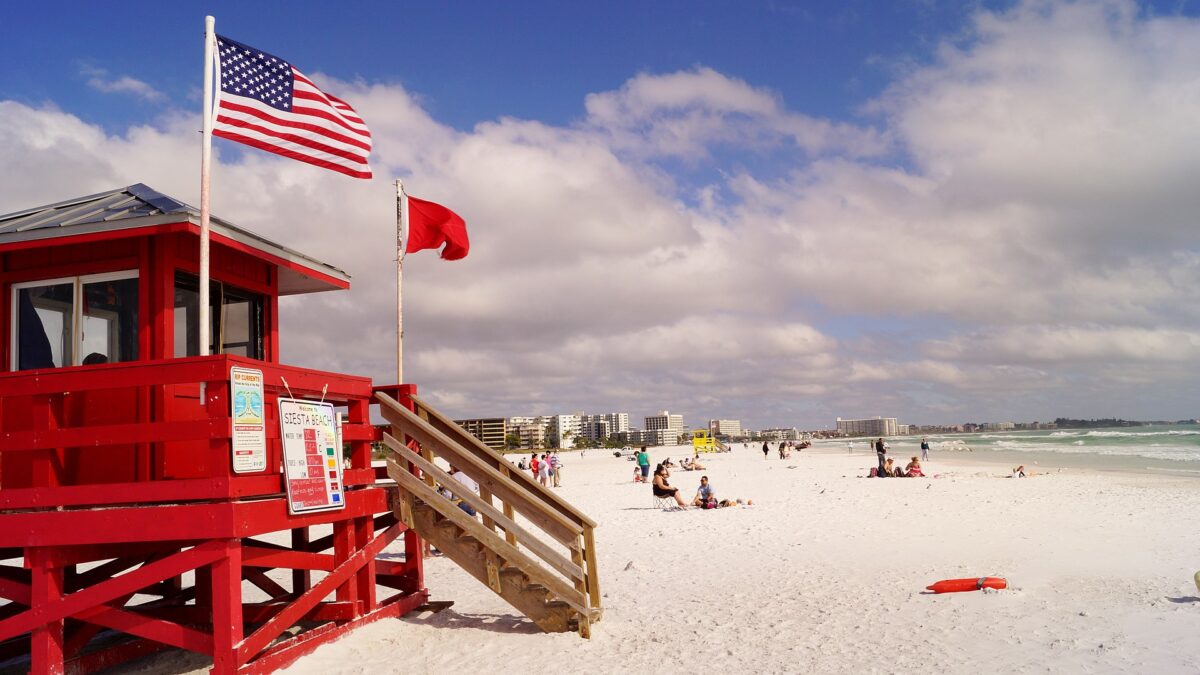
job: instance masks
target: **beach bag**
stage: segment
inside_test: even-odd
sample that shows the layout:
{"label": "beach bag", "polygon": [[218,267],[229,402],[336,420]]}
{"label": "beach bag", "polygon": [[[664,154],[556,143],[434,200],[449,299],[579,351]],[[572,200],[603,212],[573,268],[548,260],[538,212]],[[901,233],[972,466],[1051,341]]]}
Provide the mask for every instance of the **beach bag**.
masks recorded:
{"label": "beach bag", "polygon": [[867,477],[878,477],[878,467],[874,467],[870,469],[869,476]]}

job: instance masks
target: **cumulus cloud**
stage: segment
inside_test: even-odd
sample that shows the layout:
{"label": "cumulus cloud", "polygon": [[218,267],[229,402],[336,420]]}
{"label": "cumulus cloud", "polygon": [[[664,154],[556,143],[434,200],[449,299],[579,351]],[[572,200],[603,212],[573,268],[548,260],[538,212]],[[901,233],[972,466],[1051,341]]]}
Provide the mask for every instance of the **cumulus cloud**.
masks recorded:
{"label": "cumulus cloud", "polygon": [[[317,74],[323,85],[354,103],[375,132],[375,181],[356,181],[265,154],[217,148],[213,203],[216,214],[349,271],[351,291],[285,299],[282,312],[284,361],[389,380],[394,377],[394,211],[391,176],[403,178],[410,192],[454,207],[469,223],[473,250],[466,260],[449,263],[418,253],[405,258],[406,377],[454,416],[622,410],[638,415],[669,407],[696,425],[711,417],[734,417],[756,426],[828,427],[836,416],[895,415],[914,423],[1118,414],[1126,417],[1191,416],[1197,404],[1191,374],[1200,363],[1200,258],[1194,234],[1200,106],[1200,25],[1188,19],[1144,17],[1131,2],[1027,2],[1002,12],[977,12],[968,32],[943,45],[931,62],[908,68],[855,120],[822,120],[791,108],[772,91],[702,66],[681,72],[633,74],[619,89],[589,94],[576,122],[563,126],[503,117],[458,131],[432,117],[410,91],[387,82],[342,82]],[[142,181],[184,200],[196,202],[195,147],[195,116],[181,111],[111,135],[72,111],[0,100],[0,212]],[[769,176],[718,162],[727,148],[771,157]],[[714,181],[696,185],[668,168],[678,160],[713,169]]]}
{"label": "cumulus cloud", "polygon": [[129,94],[146,101],[157,102],[166,98],[163,94],[146,82],[127,75],[113,77],[104,69],[88,66],[81,68],[81,72],[87,79],[87,85],[93,89],[103,93]]}
{"label": "cumulus cloud", "polygon": [[787,110],[774,93],[703,67],[694,70],[665,74],[639,74],[625,83],[620,90],[590,94],[586,99],[586,126],[604,134],[615,147],[646,156],[673,157],[696,159],[707,156],[715,144],[747,146],[766,151],[788,141],[794,148],[816,155],[837,152],[861,157],[882,154],[887,144],[875,129],[814,118]]}

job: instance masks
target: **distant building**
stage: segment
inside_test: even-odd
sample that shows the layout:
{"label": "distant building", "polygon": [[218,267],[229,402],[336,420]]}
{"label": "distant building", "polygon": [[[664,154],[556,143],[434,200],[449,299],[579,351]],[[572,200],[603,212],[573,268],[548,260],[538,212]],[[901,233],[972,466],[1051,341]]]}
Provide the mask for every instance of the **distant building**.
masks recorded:
{"label": "distant building", "polygon": [[677,445],[679,437],[684,431],[683,416],[679,414],[671,414],[667,411],[662,411],[658,415],[645,417],[645,432],[653,432],[652,441],[646,444],[663,445]]}
{"label": "distant building", "polygon": [[780,428],[764,429],[759,432],[759,437],[765,440],[775,440],[779,441],[800,440],[801,436],[799,432],[795,427],[790,428]]}
{"label": "distant building", "polygon": [[507,420],[503,418],[477,418],[473,419],[455,420],[455,424],[459,425],[486,445],[495,450],[503,450],[505,446],[505,441],[507,434]]}
{"label": "distant building", "polygon": [[742,426],[740,420],[709,420],[709,431],[713,436],[736,437],[741,437],[743,434]]}
{"label": "distant building", "polygon": [[1014,430],[1015,426],[1014,422],[989,422],[982,425],[984,431],[1009,431]]}
{"label": "distant building", "polygon": [[574,448],[575,440],[581,437],[582,427],[582,414],[561,414],[548,417],[549,421],[547,432],[548,440],[553,447],[563,449]]}
{"label": "distant building", "polygon": [[836,421],[838,432],[845,436],[894,436],[899,434],[899,426],[896,418],[886,418],[878,417],[871,419],[845,420],[839,417]]}
{"label": "distant building", "polygon": [[518,447],[528,449],[540,449],[546,447],[546,432],[548,425],[547,418],[529,417],[509,417],[508,422],[508,429],[507,434],[518,438]]}
{"label": "distant building", "polygon": [[582,437],[593,441],[602,442],[619,433],[629,430],[629,413],[607,413],[605,414],[582,414],[580,424]]}

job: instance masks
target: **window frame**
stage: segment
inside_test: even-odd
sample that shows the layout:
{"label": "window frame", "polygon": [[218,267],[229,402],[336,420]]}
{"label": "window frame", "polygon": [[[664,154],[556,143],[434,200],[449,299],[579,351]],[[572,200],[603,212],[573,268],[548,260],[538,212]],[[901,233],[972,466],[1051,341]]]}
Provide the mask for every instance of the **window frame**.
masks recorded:
{"label": "window frame", "polygon": [[[24,289],[66,284],[73,284],[71,317],[72,325],[71,345],[72,349],[72,363],[57,367],[73,367],[82,365],[82,350],[83,288],[85,284],[141,278],[138,269],[100,273],[52,278],[23,282],[16,282],[11,285],[10,292],[10,372],[19,372],[20,358],[19,350],[20,336],[19,292]],[[138,302],[141,302],[141,283],[138,285]]]}

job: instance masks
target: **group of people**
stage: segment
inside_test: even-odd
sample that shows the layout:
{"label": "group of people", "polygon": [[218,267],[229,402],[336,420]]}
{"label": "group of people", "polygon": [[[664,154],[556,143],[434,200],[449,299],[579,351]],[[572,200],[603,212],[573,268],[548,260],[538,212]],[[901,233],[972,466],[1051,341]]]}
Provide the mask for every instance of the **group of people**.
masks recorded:
{"label": "group of people", "polygon": [[[909,463],[902,469],[890,458],[886,456],[890,447],[880,436],[874,444],[878,461],[878,467],[871,470],[870,477],[924,477],[920,461],[928,459],[929,445],[926,438],[921,440],[921,457],[912,456]],[[848,448],[852,451],[852,444],[848,444]]]}
{"label": "group of people", "polygon": [[[780,459],[789,459],[793,450],[802,450],[811,446],[810,441],[805,441],[798,443],[794,441],[780,441],[777,448],[778,454]],[[769,459],[770,447],[769,442],[763,441],[762,450],[765,459]]]}
{"label": "group of people", "polygon": [[539,456],[537,452],[533,452],[528,463],[522,460],[517,464],[519,469],[531,471],[534,479],[544,486],[561,487],[561,472],[563,464],[557,452],[544,453]]}
{"label": "group of people", "polygon": [[753,504],[753,500],[731,499],[718,499],[716,493],[707,476],[702,476],[696,493],[691,502],[687,502],[680,492],[679,488],[671,486],[669,482],[670,473],[669,468],[665,463],[659,463],[655,469],[652,484],[652,491],[655,497],[666,499],[674,499],[678,508],[683,509],[691,507],[710,509]]}

